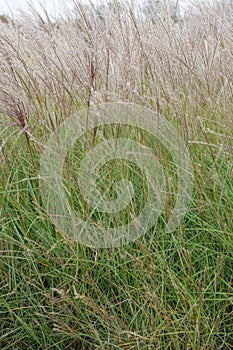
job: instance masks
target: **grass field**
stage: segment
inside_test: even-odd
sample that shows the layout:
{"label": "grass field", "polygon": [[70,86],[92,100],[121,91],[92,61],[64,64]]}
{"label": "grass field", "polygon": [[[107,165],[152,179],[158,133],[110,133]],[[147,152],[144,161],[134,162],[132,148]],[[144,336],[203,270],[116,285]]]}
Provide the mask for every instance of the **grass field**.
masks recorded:
{"label": "grass field", "polygon": [[[164,349],[202,350],[233,349],[233,286],[232,281],[233,259],[233,28],[229,9],[200,6],[185,16],[181,23],[174,23],[166,11],[148,20],[128,6],[120,8],[117,2],[102,17],[78,2],[76,6],[76,20],[71,17],[55,22],[43,20],[35,12],[33,18],[26,16],[12,22],[0,24],[0,116],[1,120],[0,273],[0,350],[42,349],[86,350],[93,349]],[[174,129],[186,145],[190,155],[193,177],[193,191],[191,201],[182,220],[172,232],[166,232],[166,224],[175,204],[177,188],[177,170],[166,147],[149,133],[134,127],[116,125],[95,127],[94,131],[89,131],[72,146],[65,159],[63,170],[63,182],[71,208],[88,216],[96,226],[112,227],[127,224],[132,216],[141,212],[148,195],[147,179],[140,168],[127,160],[109,161],[100,169],[101,175],[98,186],[103,192],[107,189],[106,200],[118,197],[111,184],[126,178],[131,180],[136,194],[131,206],[115,215],[102,213],[94,208],[91,213],[77,186],[80,162],[87,152],[109,138],[126,137],[151,148],[162,166],[166,177],[166,204],[156,224],[146,234],[124,246],[103,248],[82,245],[69,234],[55,226],[43,205],[39,187],[41,155],[51,135],[61,123],[84,108],[90,109],[102,103],[122,102],[140,105],[162,116]]]}

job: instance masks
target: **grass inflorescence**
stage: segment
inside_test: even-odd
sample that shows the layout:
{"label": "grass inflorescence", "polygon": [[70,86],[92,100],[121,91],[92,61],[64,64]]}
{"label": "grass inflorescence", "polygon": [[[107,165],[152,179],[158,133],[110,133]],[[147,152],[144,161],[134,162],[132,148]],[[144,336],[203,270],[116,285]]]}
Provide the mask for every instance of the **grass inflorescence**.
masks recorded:
{"label": "grass inflorescence", "polygon": [[[232,349],[233,305],[232,271],[233,267],[233,142],[232,129],[233,107],[233,45],[231,7],[216,5],[208,7],[200,4],[179,20],[170,17],[167,7],[148,19],[140,9],[115,1],[113,6],[102,10],[76,2],[74,16],[53,21],[47,16],[45,20],[34,11],[33,17],[24,16],[0,25],[0,104],[1,132],[0,291],[0,350],[15,349],[158,349]],[[101,127],[96,125],[73,145],[66,157],[63,169],[63,182],[71,208],[98,226],[112,227],[127,224],[133,215],[138,215],[146,200],[148,189],[143,171],[130,161],[116,160],[107,162],[100,171],[98,186],[107,200],[117,197],[113,182],[130,178],[136,195],[129,206],[115,215],[103,213],[94,208],[90,211],[78,189],[78,171],[80,162],[90,149],[110,137],[127,137],[153,149],[166,174],[166,205],[156,225],[135,241],[117,248],[100,249],[79,244],[76,240],[54,226],[43,205],[39,189],[40,171],[40,157],[49,138],[59,125],[79,110],[103,103],[120,101],[132,102],[146,107],[164,117],[175,129],[189,149],[194,181],[192,200],[185,216],[173,232],[166,232],[166,223],[174,204],[177,187],[176,168],[166,147],[144,131],[130,126],[120,127],[116,125]]]}

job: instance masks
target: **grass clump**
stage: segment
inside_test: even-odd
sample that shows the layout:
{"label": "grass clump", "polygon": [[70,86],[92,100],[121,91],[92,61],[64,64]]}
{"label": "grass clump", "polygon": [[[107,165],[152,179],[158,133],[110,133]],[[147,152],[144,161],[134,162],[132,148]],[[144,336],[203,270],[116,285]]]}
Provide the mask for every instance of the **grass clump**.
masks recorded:
{"label": "grass clump", "polygon": [[[115,2],[102,17],[92,8],[76,3],[76,18],[71,16],[53,22],[48,17],[45,21],[37,14],[0,24],[0,63],[1,159],[0,304],[0,349],[5,349],[144,349],[232,349],[233,290],[232,286],[233,242],[232,119],[233,102],[232,23],[229,14],[230,8],[214,6],[207,8],[201,5],[185,15],[181,22],[175,23],[165,10],[156,20],[146,19],[140,11],[136,13],[135,8]],[[192,201],[184,219],[173,232],[166,233],[165,225],[172,209],[177,188],[176,169],[166,148],[150,135],[137,128],[108,126],[97,128],[83,136],[69,151],[63,169],[64,186],[70,194],[69,201],[72,208],[90,216],[93,221],[109,227],[130,222],[130,214],[139,212],[146,202],[147,186],[143,170],[127,161],[111,161],[106,163],[100,172],[99,188],[104,192],[108,188],[107,199],[116,197],[112,183],[125,178],[131,179],[136,195],[132,206],[114,216],[96,211],[91,214],[77,188],[78,168],[80,161],[92,147],[111,137],[126,137],[152,148],[163,167],[166,177],[166,206],[157,223],[144,236],[129,244],[114,248],[99,249],[82,245],[52,224],[51,219],[42,204],[39,188],[40,157],[50,136],[62,122],[81,109],[102,103],[119,101],[132,102],[147,107],[163,116],[174,127],[189,149],[192,165],[194,184]]]}

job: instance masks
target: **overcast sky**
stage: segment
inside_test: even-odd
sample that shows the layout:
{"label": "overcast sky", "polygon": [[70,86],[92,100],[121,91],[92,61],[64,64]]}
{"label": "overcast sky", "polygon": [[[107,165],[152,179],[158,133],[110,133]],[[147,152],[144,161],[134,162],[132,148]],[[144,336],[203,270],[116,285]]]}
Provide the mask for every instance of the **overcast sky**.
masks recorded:
{"label": "overcast sky", "polygon": [[29,4],[31,4],[38,10],[42,9],[41,8],[40,4],[52,15],[56,15],[56,13],[62,13],[62,14],[72,8],[73,1],[71,0],[0,0],[0,14],[6,14],[13,13],[14,15],[18,13],[19,10],[27,11],[29,7]]}
{"label": "overcast sky", "polygon": [[[26,11],[29,7],[29,3],[33,4],[38,11],[41,9],[40,3],[44,6],[49,14],[53,16],[56,16],[56,14],[63,14],[73,7],[73,0],[0,0],[0,14],[7,14],[12,13],[15,15],[21,10]],[[181,0],[181,4],[189,3],[189,0]]]}

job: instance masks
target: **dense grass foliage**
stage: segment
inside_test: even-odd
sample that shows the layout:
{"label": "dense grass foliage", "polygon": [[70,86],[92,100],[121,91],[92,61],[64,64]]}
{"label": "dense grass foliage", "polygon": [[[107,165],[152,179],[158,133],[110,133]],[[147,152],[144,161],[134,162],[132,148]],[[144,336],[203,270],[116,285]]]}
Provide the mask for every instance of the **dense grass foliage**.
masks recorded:
{"label": "dense grass foliage", "polygon": [[[0,24],[0,116],[1,120],[0,303],[0,349],[72,349],[79,350],[102,349],[196,349],[233,349],[233,301],[232,273],[233,267],[233,93],[233,25],[229,14],[230,8],[201,6],[186,15],[181,22],[174,23],[166,11],[150,21],[130,6],[119,7],[117,2],[102,17],[92,9],[76,3],[76,16],[57,21],[43,20],[35,12],[33,18],[25,16],[12,22]],[[73,146],[66,158],[63,175],[72,209],[88,214],[88,209],[77,188],[78,166],[81,159],[93,146],[110,137],[128,137],[152,148],[163,166],[167,179],[166,207],[156,226],[139,239],[119,248],[98,249],[82,246],[69,236],[55,228],[42,204],[39,188],[40,156],[51,134],[62,122],[81,109],[101,103],[116,101],[132,102],[148,107],[168,120],[188,146],[191,158],[194,178],[193,199],[184,218],[174,232],[166,233],[165,224],[173,207],[176,191],[176,169],[166,148],[142,130],[133,128],[103,127],[88,133]],[[101,170],[100,189],[109,188],[108,199],[117,196],[109,185],[125,177],[132,180],[136,196],[131,208],[114,216],[95,211],[90,215],[93,222],[107,226],[125,224],[130,220],[130,214],[140,212],[147,195],[146,179],[142,170],[129,162],[114,161],[106,163]]]}

